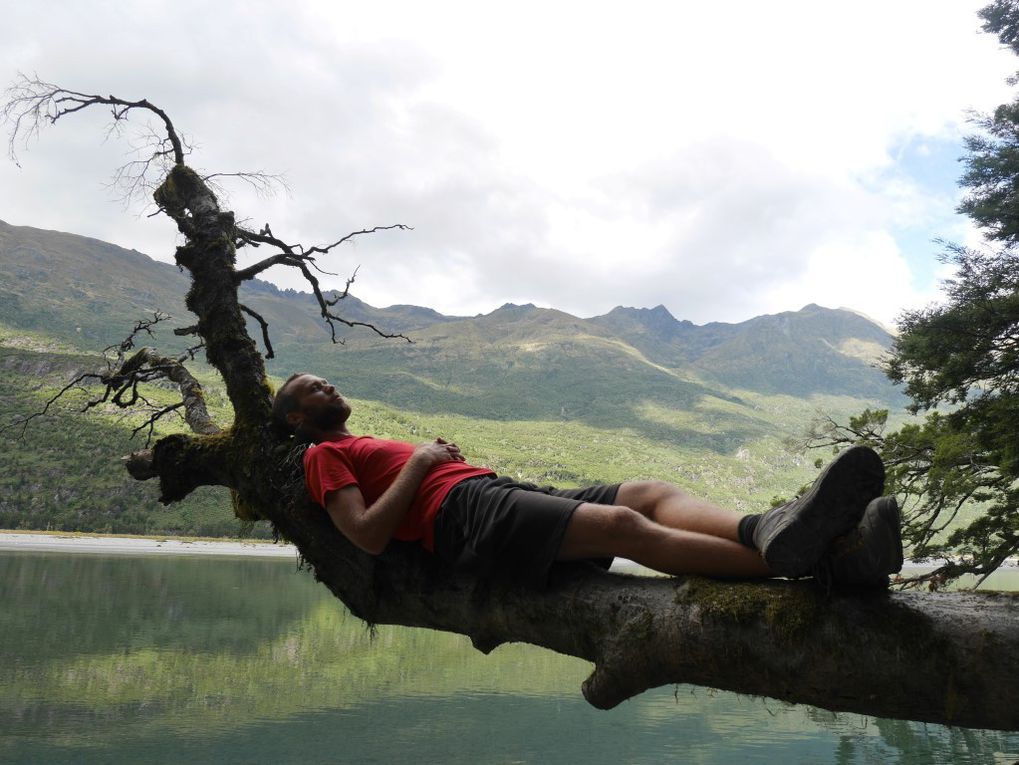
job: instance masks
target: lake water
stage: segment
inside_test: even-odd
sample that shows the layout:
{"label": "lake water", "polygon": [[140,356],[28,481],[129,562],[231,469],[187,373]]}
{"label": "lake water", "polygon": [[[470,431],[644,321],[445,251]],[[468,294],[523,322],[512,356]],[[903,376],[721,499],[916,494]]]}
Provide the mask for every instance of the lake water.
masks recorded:
{"label": "lake water", "polygon": [[334,763],[642,763],[921,764],[1014,763],[1019,757],[1019,733],[972,731],[829,712],[683,686],[657,689],[605,713],[587,706],[578,687],[590,669],[586,663],[527,646],[503,646],[487,657],[472,649],[466,639],[433,631],[380,627],[374,638],[327,591],[289,561],[276,559],[116,556],[0,551],[0,763]]}

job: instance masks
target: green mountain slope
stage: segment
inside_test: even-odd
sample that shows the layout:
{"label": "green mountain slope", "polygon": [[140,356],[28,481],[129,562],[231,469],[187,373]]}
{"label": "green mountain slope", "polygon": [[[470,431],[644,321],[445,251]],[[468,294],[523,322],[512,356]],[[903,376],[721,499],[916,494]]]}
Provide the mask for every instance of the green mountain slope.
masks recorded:
{"label": "green mountain slope", "polygon": [[[675,481],[722,503],[744,509],[759,507],[776,494],[791,494],[812,475],[807,459],[784,451],[781,439],[799,434],[818,406],[834,412],[854,412],[869,403],[897,402],[898,394],[871,364],[891,340],[881,327],[852,312],[809,306],[799,311],[730,324],[697,325],[674,319],[662,305],[652,309],[619,308],[588,320],[554,310],[508,304],[482,317],[448,317],[423,307],[399,306],[377,309],[349,296],[341,305],[346,317],[410,335],[415,343],[380,339],[365,330],[340,329],[344,345],[333,345],[311,296],[255,281],[244,287],[243,300],[268,319],[277,356],[269,371],[280,378],[302,369],[332,378],[357,404],[352,425],[361,431],[410,440],[454,436],[472,460],[529,480],[573,484],[652,477]],[[159,309],[173,315],[177,325],[190,323],[182,304],[187,285],[177,268],[93,239],[0,223],[0,426],[35,410],[76,371],[96,362],[95,351],[122,339],[135,321]],[[224,493],[210,491],[166,510],[154,501],[154,488],[127,480],[116,457],[141,446],[129,439],[132,418],[114,410],[83,417],[63,406],[52,417],[33,421],[23,440],[0,435],[0,526],[213,535],[238,533]],[[221,420],[228,420],[227,404],[208,369],[200,370]],[[146,342],[167,349],[183,344],[167,328]]]}
{"label": "green mountain slope", "polygon": [[175,267],[152,260],[143,254],[85,237],[25,227],[14,227],[0,221],[0,321],[11,326],[48,332],[85,350],[102,348],[123,338],[135,320],[159,310],[182,315],[185,280]]}
{"label": "green mountain slope", "polygon": [[899,395],[875,366],[892,341],[888,332],[872,321],[850,310],[825,308],[811,304],[798,311],[757,317],[738,324],[711,323],[701,326],[677,320],[662,306],[651,309],[617,308],[608,314],[592,320],[651,357],[727,387],[769,393],[854,395],[901,403]]}
{"label": "green mountain slope", "polygon": [[[344,316],[412,336],[416,345],[384,344],[363,329],[338,328],[346,347],[333,347],[311,296],[255,281],[245,286],[243,299],[268,319],[278,360],[272,366],[280,374],[296,369],[320,370],[334,378],[353,394],[402,406],[416,402],[428,409],[476,411],[541,417],[586,412],[604,415],[639,392],[679,404],[695,392],[730,396],[726,388],[769,393],[858,395],[900,404],[899,396],[873,364],[891,339],[884,329],[856,313],[810,305],[799,311],[759,317],[737,324],[696,325],[675,319],[662,305],[652,309],[617,308],[603,316],[584,320],[556,310],[508,305],[481,317],[448,317],[414,305],[376,309],[351,296],[340,303]],[[179,270],[138,253],[83,237],[0,223],[0,321],[17,328],[52,332],[86,351],[118,341],[136,319],[159,309],[188,322],[182,299],[188,285]]]}

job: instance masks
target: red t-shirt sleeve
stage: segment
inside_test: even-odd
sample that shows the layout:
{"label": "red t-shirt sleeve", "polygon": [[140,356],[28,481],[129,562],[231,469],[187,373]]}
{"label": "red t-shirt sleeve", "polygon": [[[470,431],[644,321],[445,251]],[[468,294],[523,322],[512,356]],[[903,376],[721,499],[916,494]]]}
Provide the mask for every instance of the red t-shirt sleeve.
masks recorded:
{"label": "red t-shirt sleeve", "polygon": [[305,454],[304,463],[306,483],[309,493],[314,501],[324,507],[327,493],[358,484],[349,456],[332,444],[327,442],[309,448]]}

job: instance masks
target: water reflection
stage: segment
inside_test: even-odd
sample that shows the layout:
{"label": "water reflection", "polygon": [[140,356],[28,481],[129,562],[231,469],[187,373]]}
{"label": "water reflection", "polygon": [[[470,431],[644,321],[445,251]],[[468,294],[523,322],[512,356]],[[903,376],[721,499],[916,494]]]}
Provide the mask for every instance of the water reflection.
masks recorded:
{"label": "water reflection", "polygon": [[1007,763],[1019,758],[1019,734],[965,731],[827,712],[686,687],[649,692],[608,713],[592,710],[579,696],[578,687],[590,668],[585,663],[526,646],[505,646],[486,657],[473,650],[465,638],[429,631],[382,627],[375,639],[307,574],[295,573],[293,563],[278,560],[86,556],[50,553],[0,553],[3,608],[0,612],[0,762],[163,761],[273,762],[572,763],[580,761],[624,763],[771,763]]}

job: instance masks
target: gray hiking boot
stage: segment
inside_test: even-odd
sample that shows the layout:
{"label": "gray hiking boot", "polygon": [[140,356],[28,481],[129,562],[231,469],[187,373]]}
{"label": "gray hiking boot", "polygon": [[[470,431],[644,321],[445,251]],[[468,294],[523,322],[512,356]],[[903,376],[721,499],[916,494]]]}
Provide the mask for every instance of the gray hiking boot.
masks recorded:
{"label": "gray hiking boot", "polygon": [[868,447],[854,446],[843,452],[826,467],[804,495],[764,513],[754,530],[753,543],[775,575],[790,577],[806,576],[812,572],[835,539],[852,531],[860,521],[869,502],[882,494],[884,485],[884,466],[878,454]]}
{"label": "gray hiking boot", "polygon": [[901,536],[901,519],[895,497],[880,497],[870,502],[859,525],[849,533],[835,540],[827,553],[822,559],[815,574],[819,581],[826,584],[877,587],[887,586],[890,575],[900,572],[903,564],[903,550]]}

